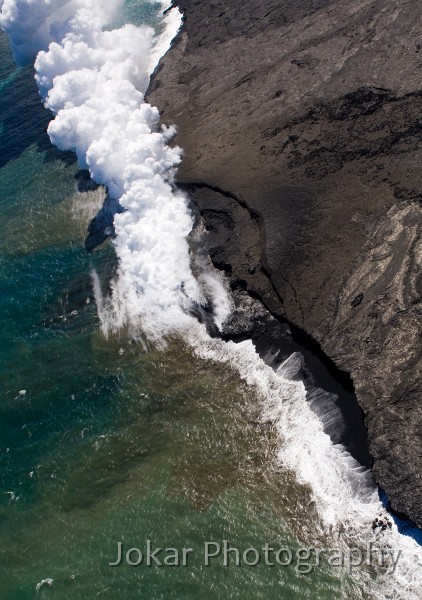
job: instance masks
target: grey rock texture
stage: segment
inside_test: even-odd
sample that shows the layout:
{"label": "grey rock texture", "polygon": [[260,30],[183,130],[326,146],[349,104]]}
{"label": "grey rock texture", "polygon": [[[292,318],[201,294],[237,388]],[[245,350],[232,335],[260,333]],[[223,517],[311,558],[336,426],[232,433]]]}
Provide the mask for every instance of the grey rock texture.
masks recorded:
{"label": "grey rock texture", "polygon": [[216,0],[210,1],[176,0],[185,16],[184,30],[157,70],[149,92],[149,101],[159,107],[164,122],[178,125],[177,142],[186,152],[178,176],[211,224],[225,219],[232,232],[214,251],[213,262],[227,271],[233,281],[262,299],[267,308],[311,334],[339,367],[351,374],[360,404],[365,412],[375,477],[388,494],[394,509],[422,525],[422,456],[421,299],[422,295],[420,230],[422,219],[422,5],[416,0]]}

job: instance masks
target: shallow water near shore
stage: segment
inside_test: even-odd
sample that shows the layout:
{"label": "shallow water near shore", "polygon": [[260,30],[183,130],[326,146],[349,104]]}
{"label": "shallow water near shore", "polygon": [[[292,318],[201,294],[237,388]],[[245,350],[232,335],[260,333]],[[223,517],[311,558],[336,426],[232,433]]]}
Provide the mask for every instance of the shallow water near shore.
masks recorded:
{"label": "shallow water near shore", "polygon": [[[76,191],[77,168],[71,156],[60,154],[47,145],[43,131],[50,117],[41,107],[31,69],[15,69],[5,36],[0,34],[3,63],[0,74],[0,97],[10,112],[2,112],[2,157],[0,179],[2,219],[0,229],[0,362],[0,436],[1,474],[0,505],[0,583],[2,599],[19,600],[36,596],[36,584],[51,578],[54,583],[41,586],[39,597],[64,598],[243,598],[310,598],[327,599],[372,597],[361,587],[359,578],[340,573],[325,561],[309,574],[300,574],[294,561],[291,565],[223,566],[221,556],[204,566],[204,543],[225,541],[245,552],[248,548],[287,547],[294,553],[301,547],[336,544],[320,523],[309,489],[297,483],[294,473],[277,465],[279,438],[273,422],[261,420],[262,400],[229,366],[199,359],[181,340],[173,339],[165,350],[144,349],[123,334],[106,339],[101,332],[93,295],[92,270],[107,282],[117,265],[113,247],[108,243],[89,256],[84,249],[85,231],[102,202],[102,190],[81,194]],[[192,559],[186,567],[108,566],[116,558],[118,542],[144,550],[147,538],[156,547],[193,548]],[[156,16],[146,7],[130,2],[130,19],[137,23]],[[12,126],[9,118],[18,102],[25,104]]]}
{"label": "shallow water near shore", "polygon": [[[102,203],[102,191],[78,194],[75,184],[76,165],[68,157],[40,147],[40,115],[47,124],[50,115],[41,109],[31,69],[15,69],[5,36],[1,33],[3,101],[16,102],[24,89],[26,103],[36,108],[17,124],[17,141],[10,130],[3,146],[0,176],[2,221],[1,230],[1,400],[0,413],[1,464],[0,531],[2,541],[0,578],[2,599],[34,598],[36,584],[51,577],[54,583],[40,588],[42,597],[141,597],[279,597],[280,585],[292,599],[298,587],[303,597],[312,597],[316,589],[323,598],[337,598],[341,581],[322,566],[317,574],[304,577],[292,567],[225,568],[217,559],[210,569],[203,565],[204,542],[226,540],[243,550],[266,543],[297,547],[298,542],[285,521],[310,500],[290,474],[272,472],[271,457],[276,443],[273,431],[259,423],[255,401],[243,384],[224,368],[200,361],[176,339],[165,352],[145,351],[125,337],[106,340],[101,333],[93,300],[91,272],[94,267],[105,279],[116,262],[110,244],[89,256],[83,246],[87,225]],[[148,537],[157,546],[193,547],[195,553],[188,568],[108,567],[115,559],[117,543],[143,548]],[[291,529],[303,530],[300,522]]]}
{"label": "shallow water near shore", "polygon": [[[2,240],[2,308],[1,433],[2,477],[1,482],[2,598],[33,598],[36,583],[51,577],[55,584],[41,591],[45,596],[91,598],[102,592],[112,598],[117,592],[127,597],[222,597],[278,597],[281,585],[292,598],[298,586],[304,599],[318,589],[320,597],[337,598],[341,582],[324,567],[306,578],[292,568],[224,568],[219,560],[208,570],[202,560],[204,542],[226,540],[240,548],[261,547],[265,542],[297,548],[298,542],[293,531],[305,535],[306,525],[297,522],[296,512],[305,511],[309,498],[289,473],[272,471],[272,457],[276,443],[274,432],[259,422],[257,407],[249,390],[226,369],[194,358],[181,342],[174,341],[165,352],[146,352],[126,338],[106,340],[100,332],[92,296],[91,268],[106,272],[114,258],[110,245],[90,257],[84,252],[81,222],[70,218],[74,204],[74,166],[52,161],[43,162],[43,156],[31,146],[2,169],[1,180],[5,204],[11,212]],[[147,538],[159,546],[194,547],[194,559],[188,568],[170,569],[121,567],[113,569],[107,564],[115,559],[117,542],[143,547]],[[31,190],[30,208],[22,199]]]}

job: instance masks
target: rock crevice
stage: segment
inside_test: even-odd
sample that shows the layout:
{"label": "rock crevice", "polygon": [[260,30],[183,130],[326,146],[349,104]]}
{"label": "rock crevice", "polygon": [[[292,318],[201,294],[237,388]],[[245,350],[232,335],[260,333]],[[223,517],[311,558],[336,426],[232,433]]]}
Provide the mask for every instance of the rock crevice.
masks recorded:
{"label": "rock crevice", "polygon": [[340,3],[329,0],[216,0],[211,3],[192,0],[176,0],[184,14],[184,29],[156,72],[149,91],[149,101],[159,107],[163,122],[178,125],[177,142],[185,152],[178,176],[220,238],[213,251],[213,262],[228,271],[233,282],[261,298],[270,311],[311,335],[338,367],[352,375],[358,400],[365,412],[375,477],[390,498],[393,508],[422,526],[421,296],[422,150],[422,65],[421,38],[422,6],[415,0],[344,0]]}

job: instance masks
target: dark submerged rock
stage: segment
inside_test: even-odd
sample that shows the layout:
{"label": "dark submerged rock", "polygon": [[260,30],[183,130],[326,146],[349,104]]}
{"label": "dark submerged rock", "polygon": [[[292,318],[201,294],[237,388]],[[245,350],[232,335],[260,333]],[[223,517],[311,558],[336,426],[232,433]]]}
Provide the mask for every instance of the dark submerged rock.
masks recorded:
{"label": "dark submerged rock", "polygon": [[85,240],[85,247],[88,252],[92,252],[109,238],[114,238],[115,236],[114,218],[116,214],[120,213],[124,210],[118,202],[107,194],[103,206],[97,214],[91,221],[88,227],[87,236]]}

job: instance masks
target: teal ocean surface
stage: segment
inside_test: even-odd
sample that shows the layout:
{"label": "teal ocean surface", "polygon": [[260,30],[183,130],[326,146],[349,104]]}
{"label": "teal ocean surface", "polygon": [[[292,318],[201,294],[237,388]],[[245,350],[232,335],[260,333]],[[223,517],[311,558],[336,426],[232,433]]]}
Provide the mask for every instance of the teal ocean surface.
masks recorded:
{"label": "teal ocean surface", "polygon": [[[229,367],[198,359],[182,341],[174,339],[165,350],[147,351],[124,334],[106,339],[101,331],[93,293],[92,273],[94,268],[104,283],[113,276],[117,261],[111,242],[89,255],[84,248],[87,226],[105,199],[102,189],[81,193],[76,189],[77,166],[73,155],[53,149],[45,132],[52,115],[42,107],[32,68],[16,68],[6,35],[0,32],[0,337],[0,596],[2,600],[41,598],[90,600],[94,598],[197,599],[353,599],[374,597],[362,584],[358,568],[350,577],[325,561],[305,575],[293,559],[291,566],[267,565],[263,559],[257,566],[235,565],[224,566],[222,556],[204,564],[204,543],[226,541],[243,551],[268,544],[276,550],[286,546],[294,554],[298,548],[336,543],[319,523],[309,489],[297,483],[294,473],[280,467],[275,460],[278,438],[274,427],[259,420],[260,399]],[[116,559],[118,541],[126,550],[135,547],[145,551],[147,539],[156,547],[193,548],[187,566],[130,565],[110,566]],[[156,5],[132,1],[127,3],[120,21],[158,23]]]}

